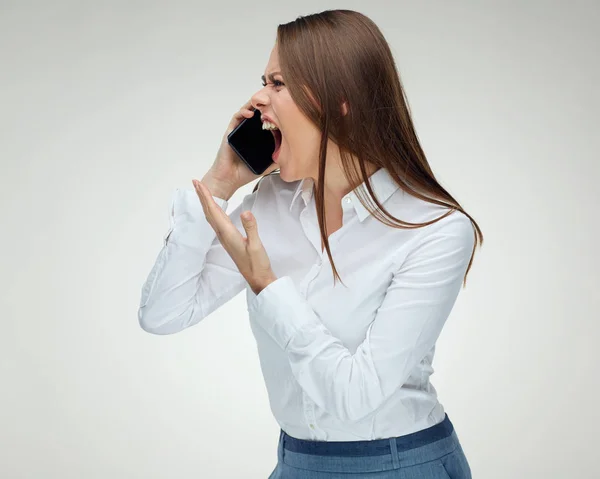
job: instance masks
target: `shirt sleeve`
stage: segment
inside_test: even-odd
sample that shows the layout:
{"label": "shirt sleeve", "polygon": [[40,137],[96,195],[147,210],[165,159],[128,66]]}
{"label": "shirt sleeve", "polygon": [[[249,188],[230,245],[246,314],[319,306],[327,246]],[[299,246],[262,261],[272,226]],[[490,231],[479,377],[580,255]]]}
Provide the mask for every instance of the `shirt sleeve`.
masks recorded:
{"label": "shirt sleeve", "polygon": [[328,330],[304,297],[300,294],[290,276],[282,276],[262,290],[249,304],[249,311],[254,312],[258,321],[287,354],[294,376],[307,395],[322,409],[344,421],[356,421],[375,411],[394,391],[405,383],[411,372],[434,345],[459,293],[474,246],[474,230],[467,216],[457,212],[447,217],[442,227],[421,235],[412,250],[394,274],[383,301],[366,333],[366,337],[353,354]]}
{"label": "shirt sleeve", "polygon": [[[164,243],[147,278],[142,287],[138,318],[140,326],[147,332],[164,335],[178,332],[196,324],[240,292],[248,284],[218,239],[214,230],[207,221],[200,201],[194,188],[175,189],[171,199],[169,215],[170,227],[164,237]],[[241,204],[227,215],[240,232],[245,235],[245,230],[241,224],[240,213],[252,209],[257,191],[245,196]],[[212,196],[216,203],[225,211],[228,204],[227,200]]]}

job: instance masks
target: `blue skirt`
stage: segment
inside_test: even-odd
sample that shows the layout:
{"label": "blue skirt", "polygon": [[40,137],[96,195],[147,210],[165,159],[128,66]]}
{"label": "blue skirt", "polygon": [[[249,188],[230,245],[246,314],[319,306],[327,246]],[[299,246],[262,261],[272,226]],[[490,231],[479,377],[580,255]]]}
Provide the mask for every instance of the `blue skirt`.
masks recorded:
{"label": "blue skirt", "polygon": [[471,479],[471,470],[451,421],[446,414],[442,422],[423,430],[399,437],[366,441],[343,441],[339,442],[315,441],[293,438],[281,429],[278,446],[278,463],[268,479],[330,479],[342,477],[384,479]]}

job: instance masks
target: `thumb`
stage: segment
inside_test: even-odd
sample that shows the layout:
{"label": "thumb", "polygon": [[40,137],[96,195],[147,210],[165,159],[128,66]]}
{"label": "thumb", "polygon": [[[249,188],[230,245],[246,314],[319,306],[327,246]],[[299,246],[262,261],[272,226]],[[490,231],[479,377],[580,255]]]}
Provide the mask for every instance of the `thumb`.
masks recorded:
{"label": "thumb", "polygon": [[260,243],[258,232],[257,223],[255,218],[251,212],[244,212],[241,216],[243,226],[247,234],[248,241],[250,245],[256,245]]}

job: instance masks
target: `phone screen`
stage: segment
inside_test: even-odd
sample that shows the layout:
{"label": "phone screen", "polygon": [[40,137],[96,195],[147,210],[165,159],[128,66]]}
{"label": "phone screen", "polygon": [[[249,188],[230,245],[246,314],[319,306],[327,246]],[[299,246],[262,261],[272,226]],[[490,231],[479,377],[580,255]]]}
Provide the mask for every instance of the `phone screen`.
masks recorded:
{"label": "phone screen", "polygon": [[272,157],[275,147],[275,139],[271,130],[263,130],[262,125],[260,110],[256,109],[252,118],[244,118],[240,123],[227,137],[228,143],[240,158],[249,168],[255,175],[260,175],[273,164]]}

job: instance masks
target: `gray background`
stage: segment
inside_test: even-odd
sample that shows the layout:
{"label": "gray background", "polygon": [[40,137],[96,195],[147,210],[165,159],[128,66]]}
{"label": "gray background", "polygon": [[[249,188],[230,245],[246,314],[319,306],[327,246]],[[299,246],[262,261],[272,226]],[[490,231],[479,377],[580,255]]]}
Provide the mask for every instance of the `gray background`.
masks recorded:
{"label": "gray background", "polygon": [[[279,427],[272,418],[242,293],[194,328],[166,338],[142,332],[136,317],[141,287],[159,251],[168,226],[168,202],[175,187],[188,187],[210,167],[230,117],[259,87],[279,23],[328,8],[352,8],[367,14],[379,25],[394,51],[426,155],[439,178],[481,225],[487,240],[438,344],[433,381],[459,435],[476,479],[598,477],[597,445],[598,411],[598,209],[599,5],[594,1],[325,2],[321,0],[291,7],[278,2],[24,2],[0,2],[0,121],[1,197],[0,476],[4,478],[266,478],[275,466]],[[231,199],[232,210],[255,184],[249,184]]]}

